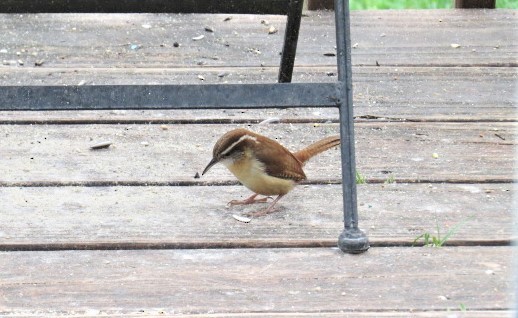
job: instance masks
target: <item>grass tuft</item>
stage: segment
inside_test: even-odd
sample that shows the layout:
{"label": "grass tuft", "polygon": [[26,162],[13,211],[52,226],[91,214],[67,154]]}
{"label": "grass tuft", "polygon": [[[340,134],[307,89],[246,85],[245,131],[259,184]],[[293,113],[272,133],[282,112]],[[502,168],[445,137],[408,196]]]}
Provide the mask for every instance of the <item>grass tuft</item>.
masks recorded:
{"label": "grass tuft", "polygon": [[383,182],[386,184],[392,184],[396,183],[396,180],[394,175],[389,175],[389,177]]}
{"label": "grass tuft", "polygon": [[365,177],[366,176],[363,176],[360,172],[356,171],[356,184],[366,184],[367,182],[367,181]]}
{"label": "grass tuft", "polygon": [[447,231],[445,235],[441,236],[440,228],[437,219],[436,222],[436,236],[433,235],[427,232],[424,233],[415,238],[412,245],[415,246],[418,241],[422,239],[424,240],[424,247],[441,247],[447,242],[449,238],[457,232],[460,228],[462,226],[468,221],[474,217],[471,217],[459,223]]}

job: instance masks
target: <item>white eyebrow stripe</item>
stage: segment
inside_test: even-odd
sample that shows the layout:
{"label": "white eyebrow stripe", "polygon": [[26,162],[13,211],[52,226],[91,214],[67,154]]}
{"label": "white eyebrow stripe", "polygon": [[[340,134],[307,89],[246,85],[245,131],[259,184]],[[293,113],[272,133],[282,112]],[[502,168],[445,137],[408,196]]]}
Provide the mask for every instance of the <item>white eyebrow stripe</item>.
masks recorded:
{"label": "white eyebrow stripe", "polygon": [[257,143],[259,143],[256,137],[248,135],[247,136],[246,134],[241,137],[235,142],[233,143],[222,152],[221,151],[221,155],[225,155],[229,153],[233,148],[241,142],[247,139],[249,139],[254,141]]}

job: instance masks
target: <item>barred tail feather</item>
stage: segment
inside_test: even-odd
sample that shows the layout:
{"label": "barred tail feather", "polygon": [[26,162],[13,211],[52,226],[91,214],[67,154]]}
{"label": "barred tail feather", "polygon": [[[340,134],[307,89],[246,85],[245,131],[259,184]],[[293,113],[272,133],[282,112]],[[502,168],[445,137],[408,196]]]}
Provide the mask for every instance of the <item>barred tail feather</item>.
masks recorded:
{"label": "barred tail feather", "polygon": [[303,164],[316,155],[329,149],[340,144],[340,136],[336,135],[337,136],[331,136],[323,139],[314,143],[303,149],[299,151],[294,153],[294,156]]}

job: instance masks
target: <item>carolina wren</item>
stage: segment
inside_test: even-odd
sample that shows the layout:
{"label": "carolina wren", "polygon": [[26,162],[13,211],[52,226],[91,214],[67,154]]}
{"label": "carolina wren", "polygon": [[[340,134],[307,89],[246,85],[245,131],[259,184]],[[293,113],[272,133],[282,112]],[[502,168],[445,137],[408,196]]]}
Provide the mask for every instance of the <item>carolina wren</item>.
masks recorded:
{"label": "carolina wren", "polygon": [[[244,186],[255,193],[246,200],[233,200],[229,202],[230,205],[249,204],[260,202],[266,202],[269,196],[277,196],[266,209],[246,214],[250,216],[261,216],[271,213],[276,203],[293,188],[299,182],[307,178],[302,168],[307,161],[314,156],[330,148],[340,144],[340,136],[331,136],[316,142],[297,152],[293,153],[274,140],[244,129],[235,129],[224,134],[216,143],[213,149],[213,157],[204,170],[202,176],[214,165],[219,162],[226,166]],[[259,194],[267,196],[266,198],[256,199]]]}

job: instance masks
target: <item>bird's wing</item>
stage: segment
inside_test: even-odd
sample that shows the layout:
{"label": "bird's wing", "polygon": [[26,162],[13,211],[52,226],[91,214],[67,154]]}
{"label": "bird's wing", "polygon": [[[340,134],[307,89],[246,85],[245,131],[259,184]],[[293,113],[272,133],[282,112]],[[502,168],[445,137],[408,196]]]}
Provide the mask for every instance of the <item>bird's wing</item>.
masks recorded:
{"label": "bird's wing", "polygon": [[267,138],[261,140],[261,143],[266,143],[266,145],[255,145],[254,150],[258,160],[263,163],[267,174],[279,178],[288,179],[298,181],[306,179],[306,175],[302,169],[302,164],[291,152],[275,141]]}

